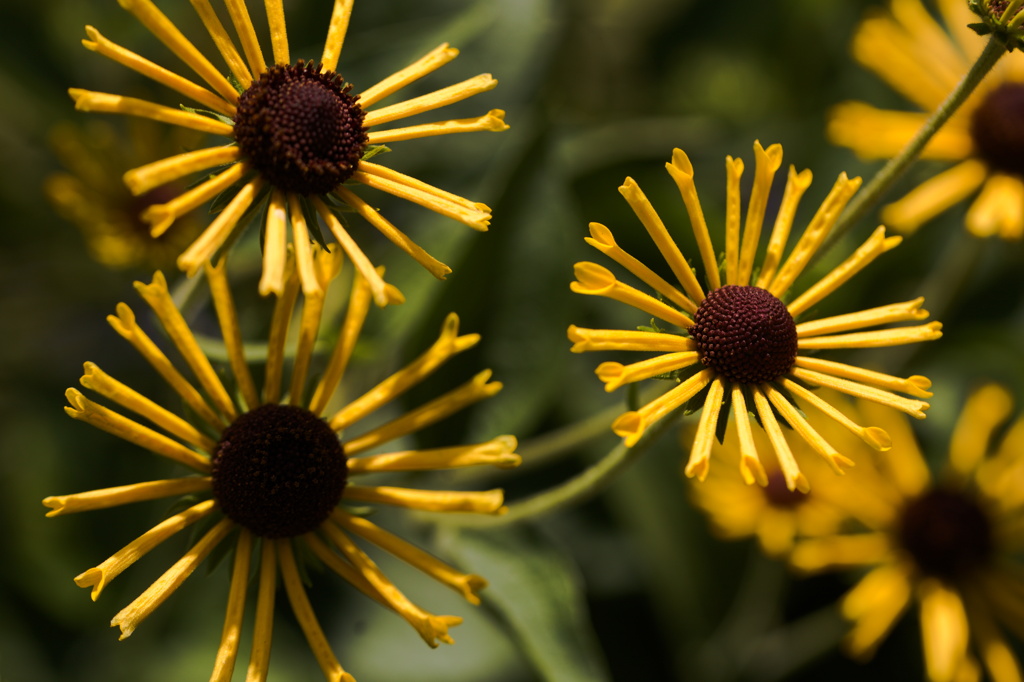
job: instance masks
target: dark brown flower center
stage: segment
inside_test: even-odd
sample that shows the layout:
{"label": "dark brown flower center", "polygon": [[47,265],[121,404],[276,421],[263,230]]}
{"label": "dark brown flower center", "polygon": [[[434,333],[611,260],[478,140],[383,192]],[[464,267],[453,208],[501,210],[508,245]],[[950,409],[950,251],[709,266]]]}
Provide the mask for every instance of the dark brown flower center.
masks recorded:
{"label": "dark brown flower center", "polygon": [[235,138],[245,159],[274,187],[306,196],[327,193],[349,178],[356,169],[368,139],[363,125],[364,113],[353,96],[347,94],[352,87],[333,71],[321,72],[322,66],[299,61],[295,66],[272,66],[240,96],[234,123]]}
{"label": "dark brown flower center", "polygon": [[746,384],[755,384],[774,380],[786,373],[792,366],[797,353],[797,335],[794,321],[783,303],[766,290],[758,287],[728,285],[711,292],[699,306],[689,333],[696,343],[700,359],[704,365],[715,370],[727,379]]}
{"label": "dark brown flower center", "polygon": [[898,527],[898,541],[912,558],[922,573],[948,581],[967,576],[975,569],[987,563],[993,552],[993,530],[989,516],[974,500],[957,491],[938,488],[926,492],[918,498],[909,501],[902,510]]}
{"label": "dark brown flower center", "polygon": [[296,536],[312,530],[325,520],[338,503],[347,480],[347,465],[343,448],[336,435],[325,422],[306,409],[292,406],[271,404],[262,406],[239,416],[223,433],[212,459],[213,494],[223,512],[230,518],[259,536],[272,538]]}
{"label": "dark brown flower center", "polygon": [[781,509],[794,509],[808,500],[808,493],[804,493],[797,490],[790,490],[787,486],[784,475],[779,471],[775,471],[768,474],[768,483],[763,489],[763,493],[770,506]]}
{"label": "dark brown flower center", "polygon": [[970,130],[976,149],[976,154],[993,170],[1024,178],[1024,84],[1016,83],[1004,83],[987,94],[977,109],[973,112]]}

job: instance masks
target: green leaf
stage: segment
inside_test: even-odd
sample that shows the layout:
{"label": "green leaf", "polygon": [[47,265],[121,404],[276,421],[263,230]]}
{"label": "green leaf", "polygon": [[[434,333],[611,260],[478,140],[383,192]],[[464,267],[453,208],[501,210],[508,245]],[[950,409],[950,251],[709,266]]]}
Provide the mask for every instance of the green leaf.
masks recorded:
{"label": "green leaf", "polygon": [[534,527],[502,527],[481,531],[444,527],[439,530],[439,540],[461,565],[485,576],[490,584],[482,593],[483,602],[498,614],[511,631],[523,653],[536,669],[541,679],[551,682],[598,682],[611,680],[590,624],[578,571],[558,546]]}

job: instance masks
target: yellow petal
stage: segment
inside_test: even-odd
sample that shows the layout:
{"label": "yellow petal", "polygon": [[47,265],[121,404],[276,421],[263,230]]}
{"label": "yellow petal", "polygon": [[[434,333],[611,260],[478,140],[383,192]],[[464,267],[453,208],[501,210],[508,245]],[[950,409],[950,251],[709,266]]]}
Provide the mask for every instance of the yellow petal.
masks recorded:
{"label": "yellow petal", "polygon": [[457,84],[441,89],[425,95],[367,112],[364,121],[364,127],[369,128],[396,120],[402,119],[452,104],[492,89],[499,83],[489,74],[481,74]]}
{"label": "yellow petal", "polygon": [[233,125],[205,116],[148,102],[144,100],[116,95],[73,88],[68,91],[75,103],[76,110],[88,112],[107,113],[116,113],[140,117],[189,129],[229,137],[233,137]]}
{"label": "yellow petal", "polygon": [[575,263],[574,270],[577,280],[569,285],[574,293],[603,296],[624,303],[679,327],[688,328],[692,325],[692,319],[682,312],[630,286],[618,281],[610,270],[592,262]]}
{"label": "yellow petal", "polygon": [[257,600],[253,638],[253,644],[246,676],[246,682],[264,682],[267,677],[271,647],[276,587],[276,546],[273,541],[265,538],[261,540],[261,546]]}
{"label": "yellow petal", "polygon": [[211,676],[211,682],[231,682],[238,651],[249,579],[249,569],[253,543],[253,534],[248,530],[242,527],[236,546],[222,636]]}
{"label": "yellow petal", "polygon": [[755,177],[749,201],[742,239],[739,262],[739,282],[745,285],[750,283],[754,261],[759,244],[763,221],[772,184],[775,174],[781,165],[783,152],[781,145],[773,144],[766,151],[757,140],[754,144],[755,160]]}
{"label": "yellow petal", "polygon": [[780,392],[766,383],[763,387],[768,398],[786,421],[816,452],[821,455],[837,474],[845,473],[843,467],[852,467],[854,462],[841,454],[824,439],[809,423],[801,414],[799,410]]}
{"label": "yellow petal", "polygon": [[694,375],[637,410],[623,413],[612,424],[612,431],[625,439],[626,447],[633,447],[643,435],[647,428],[687,401],[702,390],[715,377],[715,370],[705,369]]}
{"label": "yellow petal", "polygon": [[800,350],[823,349],[866,348],[883,347],[934,340],[942,337],[942,323],[933,321],[925,325],[914,326],[827,336],[820,336],[799,339],[798,346]]}
{"label": "yellow petal", "polygon": [[435,187],[412,177],[369,162],[361,161],[356,172],[352,173],[351,180],[417,204],[435,212],[458,221],[478,231],[487,231],[491,217],[490,211],[485,205],[473,202]]}
{"label": "yellow petal", "polygon": [[333,6],[328,32],[321,60],[324,70],[331,71],[336,71],[339,57],[341,53],[348,27],[354,0],[335,0]]}
{"label": "yellow petal", "polygon": [[852,396],[863,398],[898,409],[920,420],[925,418],[924,411],[930,406],[926,402],[904,398],[893,393],[855,382],[831,376],[810,370],[795,367],[789,372],[793,376],[814,385],[829,387]]}
{"label": "yellow petal", "polygon": [[505,512],[503,491],[498,489],[483,491],[446,491],[413,489],[388,486],[366,486],[347,484],[342,500],[349,502],[368,502],[436,512],[462,512],[500,514]]}
{"label": "yellow petal", "polygon": [[856,435],[875,450],[880,451],[888,451],[892,446],[892,441],[888,434],[882,429],[877,427],[862,427],[854,422],[833,406],[813,392],[787,378],[782,378],[780,382],[789,392],[809,403]]}
{"label": "yellow petal", "polygon": [[[226,262],[223,258],[216,266],[208,265],[205,270],[215,308],[232,371],[244,400],[249,410],[255,409],[259,404],[259,398],[251,372],[245,358],[238,317],[228,280],[226,270]],[[205,449],[212,454],[215,443]]]}
{"label": "yellow petal", "polygon": [[686,206],[703,264],[708,284],[711,290],[719,289],[721,285],[717,259],[697,193],[694,181],[694,173],[692,164],[686,154],[676,147],[673,151],[672,161],[666,164],[666,168],[675,181]]}
{"label": "yellow petal", "polygon": [[369,131],[368,136],[368,144],[382,144],[405,140],[453,134],[483,131],[501,132],[510,128],[504,121],[505,111],[495,109],[482,116],[469,119],[448,120],[439,122],[379,131]]}
{"label": "yellow petal", "polygon": [[675,371],[692,365],[698,362],[699,358],[696,351],[666,354],[628,365],[615,362],[605,362],[597,367],[596,374],[605,384],[605,391],[610,392],[627,383],[631,383]]}
{"label": "yellow petal", "polygon": [[1004,388],[996,384],[987,384],[973,392],[968,398],[957,420],[950,442],[949,464],[958,475],[966,479],[970,476],[989,451],[995,430],[1010,417],[1013,407],[1012,395]]}
{"label": "yellow petal", "polygon": [[68,495],[50,496],[41,501],[51,510],[46,513],[47,517],[113,507],[136,502],[158,499],[209,490],[211,486],[211,477],[187,477],[138,483]]}
{"label": "yellow petal", "polygon": [[778,422],[765,395],[759,387],[753,386],[752,390],[756,409],[774,450],[787,487],[790,491],[797,490],[804,493],[809,491],[810,487],[806,477],[800,470]]}
{"label": "yellow petal", "polygon": [[711,383],[702,411],[696,434],[693,441],[689,458],[684,470],[685,475],[703,482],[706,478],[710,467],[710,456],[724,395],[724,384],[721,378],[716,377]]}
{"label": "yellow petal", "polygon": [[232,23],[239,38],[251,70],[254,76],[258,77],[266,71],[266,64],[250,17],[244,0],[225,0],[225,5],[228,10]]}
{"label": "yellow petal", "polygon": [[276,65],[291,65],[283,4],[283,0],[266,0],[265,5],[270,31],[274,61]]}
{"label": "yellow petal", "polygon": [[741,207],[741,199],[740,182],[744,167],[743,159],[735,159],[731,156],[727,156],[726,163],[727,182],[726,215],[726,261],[726,284],[742,284],[739,280],[740,223]]}
{"label": "yellow petal", "polygon": [[901,568],[891,565],[884,565],[875,569],[866,576],[845,596],[842,605],[843,616],[856,622],[844,642],[846,650],[855,657],[863,660],[869,657],[892,628],[909,603],[910,587],[906,576]]}
{"label": "yellow petal", "polygon": [[988,237],[997,235],[1005,239],[1020,239],[1024,233],[1024,184],[1018,178],[1001,174],[992,174],[983,186],[980,194],[968,210],[966,217],[966,226],[971,233],[978,237]]}
{"label": "yellow petal", "polygon": [[934,579],[929,579],[922,582],[918,588],[920,603],[920,620],[926,667],[929,679],[934,682],[953,682],[957,671],[967,655],[968,635],[968,623],[963,604],[958,594]]}
{"label": "yellow petal", "polygon": [[912,233],[919,227],[974,193],[983,183],[987,175],[987,170],[984,164],[976,160],[967,160],[925,181],[902,198],[884,207],[881,215],[883,222],[899,232]]}
{"label": "yellow petal", "polygon": [[921,398],[928,398],[933,395],[929,390],[932,381],[918,374],[905,379],[832,361],[817,358],[798,356],[795,361],[795,366],[837,376],[889,390],[902,392]]}
{"label": "yellow petal", "polygon": [[189,276],[194,276],[205,263],[209,262],[237,228],[245,228],[238,223],[255,199],[263,185],[263,181],[257,177],[242,187],[226,206],[200,235],[177,259],[177,266]]}
{"label": "yellow petal", "polygon": [[514,436],[504,435],[479,444],[419,450],[409,450],[362,457],[349,458],[347,462],[348,473],[353,476],[365,473],[376,473],[386,471],[418,471],[459,468],[482,465],[490,465],[502,468],[511,468],[519,465],[522,459],[515,451],[518,443]]}
{"label": "yellow petal", "polygon": [[237,146],[223,146],[187,152],[151,163],[124,173],[124,182],[132,193],[137,196],[145,193],[155,188],[193,173],[235,162],[240,158],[241,152]]}
{"label": "yellow petal", "polygon": [[769,241],[756,283],[758,287],[767,289],[773,279],[782,260],[782,256],[790,235],[792,225],[800,200],[811,183],[813,177],[811,171],[806,169],[797,174],[794,167],[790,165],[786,186]]}
{"label": "yellow petal", "polygon": [[448,43],[443,43],[420,59],[362,92],[359,97],[359,103],[364,109],[374,104],[409,84],[436,70],[454,59],[460,54],[457,49],[450,47]]}
{"label": "yellow petal", "polygon": [[740,454],[740,473],[747,486],[756,483],[764,488],[768,482],[767,474],[759,458],[753,436],[750,421],[750,417],[741,385],[733,384],[731,388],[732,408],[735,418]]}
{"label": "yellow petal", "polygon": [[568,330],[568,338],[574,344],[570,350],[575,353],[604,350],[621,350],[675,352],[695,350],[696,346],[692,339],[681,335],[655,332],[620,330],[605,330],[581,328],[571,324]]}
{"label": "yellow petal", "polygon": [[285,195],[279,189],[273,189],[267,209],[267,215],[264,226],[263,259],[263,267],[258,289],[261,296],[266,296],[272,293],[280,296],[284,293],[285,279],[284,271],[287,258],[287,237],[286,230],[288,218]]}
{"label": "yellow petal", "polygon": [[230,35],[225,29],[216,12],[208,0],[191,0],[191,4],[199,16],[215,45],[231,72],[242,88],[248,89],[253,81],[252,74],[236,48]]}
{"label": "yellow petal", "polygon": [[[846,101],[835,106],[828,112],[827,135],[833,143],[850,148],[862,159],[890,158],[898,154],[923,127],[928,118],[926,113],[886,110],[856,101]],[[921,152],[921,158],[949,160],[962,160],[973,152],[973,142],[968,128],[955,120],[941,127]]]}
{"label": "yellow petal", "polygon": [[797,334],[799,338],[811,337],[823,334],[829,334],[867,327],[909,320],[919,321],[928,317],[928,311],[922,309],[924,298],[920,297],[913,300],[902,303],[891,304],[861,311],[801,323],[797,325]]}
{"label": "yellow petal", "polygon": [[877,564],[891,556],[893,550],[888,537],[884,532],[829,536],[818,538],[804,539],[797,543],[790,557],[790,562],[797,570],[805,572],[816,572]]}

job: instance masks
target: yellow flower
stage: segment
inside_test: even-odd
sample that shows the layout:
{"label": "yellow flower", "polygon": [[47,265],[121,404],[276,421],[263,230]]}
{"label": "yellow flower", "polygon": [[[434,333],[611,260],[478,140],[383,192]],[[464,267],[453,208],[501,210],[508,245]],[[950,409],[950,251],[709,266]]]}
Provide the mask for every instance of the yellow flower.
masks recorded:
{"label": "yellow flower", "polygon": [[[861,182],[842,174],[788,256],[783,256],[799,201],[811,181],[811,173],[790,168],[787,185],[767,247],[756,273],[754,267],[771,184],[783,158],[779,144],[765,149],[755,141],[756,164],[753,187],[742,232],[740,198],[742,160],[727,157],[727,204],[725,234],[725,270],[723,279],[695,188],[693,168],[686,154],[677,149],[666,167],[678,186],[690,218],[708,285],[707,295],[656,211],[631,177],[619,189],[656,244],[682,288],[675,287],[620,247],[606,226],[591,222],[589,243],[657,292],[658,299],[616,279],[612,271],[592,262],[576,263],[573,292],[616,299],[669,324],[676,331],[587,329],[569,326],[572,351],[619,350],[658,352],[655,357],[628,365],[606,361],[595,370],[608,392],[627,384],[665,374],[680,383],[639,409],[623,413],[611,426],[632,447],[650,425],[702,393],[703,410],[685,472],[702,480],[708,473],[710,453],[720,416],[730,403],[736,419],[741,456],[740,471],[745,481],[768,485],[768,477],[753,441],[748,409],[754,409],[770,440],[788,489],[806,491],[810,487],[794,458],[781,427],[785,422],[839,473],[850,462],[813,429],[794,404],[793,397],[825,413],[880,451],[890,448],[890,439],[881,429],[857,425],[805,386],[822,386],[883,403],[923,419],[930,382],[922,376],[900,378],[808,355],[817,350],[890,346],[940,338],[940,323],[854,332],[882,324],[927,318],[922,298],[832,317],[795,322],[869,263],[901,242],[901,237],[887,237],[881,226],[848,258],[786,305],[782,302]],[[908,393],[915,398],[901,397],[892,391]],[[704,368],[692,373],[699,362]]]}
{"label": "yellow flower", "polygon": [[[933,176],[882,210],[882,221],[899,231],[910,233],[939,214],[977,194],[964,218],[966,227],[974,236],[1019,239],[1024,233],[1024,111],[1024,55],[1017,51],[1005,55],[974,93],[923,149],[922,158],[953,162],[953,166]],[[893,157],[907,144],[970,68],[987,41],[966,26],[976,19],[963,0],[939,0],[945,30],[929,13],[920,0],[894,0],[888,12],[871,13],[860,25],[853,40],[853,56],[916,106],[920,111],[882,110],[864,102],[850,101],[837,105],[829,115],[828,134],[833,142],[850,148],[867,160]]]}
{"label": "yellow flower", "polygon": [[811,572],[850,567],[868,567],[868,572],[841,602],[842,614],[854,624],[844,644],[852,656],[869,658],[913,600],[917,600],[927,676],[932,682],[979,678],[977,656],[995,682],[1020,681],[1020,666],[1003,635],[1000,624],[1019,634],[1024,631],[1024,569],[1012,557],[1022,549],[1021,521],[1024,501],[1024,420],[1018,417],[999,441],[994,434],[1012,413],[1012,398],[1006,390],[989,384],[969,396],[952,435],[945,475],[934,482],[906,419],[893,412],[865,403],[861,405],[867,416],[883,422],[899,436],[895,451],[862,467],[872,478],[845,490],[846,506],[854,511],[867,532],[841,533],[799,541],[790,558],[798,570]]}
{"label": "yellow flower", "polygon": [[312,268],[311,236],[318,236],[321,220],[369,284],[377,305],[389,303],[384,282],[345,227],[341,212],[356,212],[439,279],[452,270],[429,255],[349,188],[353,182],[378,189],[455,219],[483,232],[489,225],[490,209],[368,160],[384,144],[415,138],[483,130],[505,130],[504,111],[494,110],[481,117],[379,130],[380,126],[443,107],[492,89],[498,82],[486,73],[425,95],[371,109],[375,104],[454,59],[459,52],[445,44],[356,96],[336,70],[354,0],[335,0],[321,61],[291,63],[282,0],[267,0],[273,64],[266,62],[244,0],[224,0],[232,23],[241,43],[241,54],[208,0],[191,2],[230,71],[232,81],[221,73],[150,0],[119,0],[145,27],[193,70],[206,85],[198,84],[108,40],[90,25],[83,45],[189,98],[198,108],[176,109],[129,97],[71,88],[77,110],[129,114],[227,138],[230,143],[178,154],[128,171],[123,178],[133,194],[141,194],[199,171],[207,174],[201,183],[169,201],[149,207],[143,214],[154,238],[164,233],[175,221],[215,197],[230,198],[204,232],[178,258],[178,267],[192,275],[208,262],[265,206],[261,294],[284,290],[288,224],[304,293],[313,294],[319,286]]}
{"label": "yellow flower", "polygon": [[[704,482],[691,481],[689,491],[694,504],[707,515],[713,530],[718,537],[729,541],[755,536],[764,554],[778,559],[788,555],[798,537],[811,537],[837,532],[850,515],[846,481],[836,477],[822,475],[826,465],[805,441],[794,442],[793,450],[807,472],[815,475],[814,490],[807,492],[788,489],[782,472],[773,461],[765,462],[768,484],[763,487],[749,485],[734,475],[733,468],[739,465],[741,454],[735,434],[730,434],[723,444],[714,443],[710,457],[715,463]],[[834,421],[814,414],[807,416],[839,450],[850,455],[865,448],[859,439]],[[757,449],[770,449],[767,437],[762,431],[753,431],[752,436]],[[839,395],[830,395],[827,401],[841,407],[844,414],[851,412],[845,401]],[[856,479],[861,467],[855,467],[848,473]]]}
{"label": "yellow flower", "polygon": [[65,123],[56,125],[50,133],[51,146],[66,171],[55,172],[45,179],[44,191],[58,213],[77,227],[83,235],[89,255],[98,262],[110,268],[122,268],[142,266],[161,267],[172,263],[179,253],[198,235],[199,226],[196,220],[182,219],[177,229],[154,239],[138,214],[150,205],[159,203],[186,189],[184,183],[172,183],[134,197],[120,180],[123,168],[164,153],[176,152],[197,142],[200,136],[192,131],[182,130],[176,135],[166,136],[151,122],[136,119],[123,138],[109,126],[97,121],[81,128]]}
{"label": "yellow flower", "polygon": [[405,561],[477,604],[476,592],[487,583],[477,575],[464,574],[343,506],[379,504],[437,512],[503,513],[501,489],[465,492],[354,484],[351,479],[369,473],[435,470],[488,464],[503,467],[517,466],[516,439],[506,435],[484,443],[431,449],[376,452],[380,446],[412,434],[500,390],[485,370],[464,384],[400,416],[350,435],[350,429],[419,383],[455,355],[477,344],[478,334],[458,335],[458,317],[449,315],[436,342],[426,352],[358,398],[335,410],[327,410],[348,364],[370,304],[370,284],[357,273],[341,330],[321,378],[314,384],[307,381],[327,286],[339,273],[341,255],[313,249],[313,268],[322,292],[306,296],[301,307],[289,383],[284,385],[286,346],[300,283],[294,270],[275,304],[261,391],[247,365],[223,261],[206,269],[235,386],[225,385],[172,300],[161,272],[148,284],[135,284],[198,382],[190,383],[139,325],[132,310],[122,302],[108,321],[161,375],[185,403],[187,418],[173,413],[87,362],[82,385],[152,424],[154,428],[91,400],[75,388],[68,389],[68,414],[194,470],[196,474],[44,499],[51,516],[187,494],[202,500],[161,522],[106,560],[74,578],[79,587],[91,587],[93,600],[112,579],[157,545],[189,525],[207,519],[207,531],[183,557],[111,621],[125,639],[154,611],[218,545],[231,538],[235,556],[222,639],[211,680],[230,680],[236,657],[254,547],[259,544],[258,592],[249,679],[265,679],[269,657],[276,577],[279,571],[290,603],[327,680],[354,680],[337,662],[312,610],[296,566],[295,551],[307,551],[368,596],[402,615],[431,646],[452,642],[447,629],[462,622],[458,617],[433,615],[410,602],[353,540],[366,540]]}

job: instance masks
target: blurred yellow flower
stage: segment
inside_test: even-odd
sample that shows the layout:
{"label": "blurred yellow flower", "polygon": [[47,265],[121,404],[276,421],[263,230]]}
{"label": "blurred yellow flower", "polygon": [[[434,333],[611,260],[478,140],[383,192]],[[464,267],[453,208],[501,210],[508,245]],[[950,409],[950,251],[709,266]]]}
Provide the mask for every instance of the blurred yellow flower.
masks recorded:
{"label": "blurred yellow flower", "polygon": [[[247,363],[223,262],[205,267],[235,385],[225,385],[172,300],[162,273],[157,272],[151,284],[135,284],[198,382],[188,381],[140,326],[132,310],[122,302],[108,319],[112,327],[146,358],[186,405],[185,418],[173,413],[87,362],[81,384],[154,425],[155,429],[91,400],[76,388],[67,389],[70,415],[194,470],[196,474],[44,499],[52,516],[186,494],[202,500],[158,524],[106,560],[74,578],[79,587],[91,587],[94,600],[112,579],[157,545],[193,523],[204,521],[202,537],[180,560],[112,620],[125,638],[169,596],[217,546],[231,538],[235,556],[222,639],[211,680],[230,681],[238,649],[253,550],[259,543],[256,611],[249,679],[267,678],[277,571],[281,576],[290,603],[327,680],[354,680],[337,662],[312,610],[296,565],[295,552],[307,551],[368,596],[403,616],[431,646],[452,641],[447,629],[462,622],[460,617],[433,615],[410,602],[353,540],[358,538],[382,548],[478,604],[476,592],[487,583],[478,576],[460,572],[342,505],[382,504],[436,512],[503,513],[503,491],[440,491],[378,485],[356,485],[350,479],[369,473],[435,470],[488,464],[503,467],[517,466],[516,439],[506,435],[480,444],[370,454],[384,444],[411,435],[500,390],[486,369],[464,384],[396,418],[350,436],[349,429],[419,383],[455,355],[477,344],[478,334],[458,335],[458,317],[449,315],[436,342],[425,353],[358,398],[331,412],[326,411],[348,364],[371,302],[370,284],[357,273],[341,330],[321,378],[314,384],[307,382],[327,287],[340,271],[341,254],[313,249],[313,266],[319,292],[305,296],[292,337],[289,333],[300,286],[293,268],[275,305],[260,391]],[[286,341],[294,337],[290,382],[284,385]]]}
{"label": "blurred yellow flower", "polygon": [[1001,625],[1018,634],[1024,632],[1024,569],[1015,558],[1024,546],[1021,522],[1024,510],[1024,418],[1017,418],[1001,438],[995,436],[1012,412],[1012,399],[1007,390],[990,384],[973,393],[964,405],[951,438],[948,461],[942,477],[934,481],[906,419],[895,412],[866,403],[860,405],[865,417],[883,424],[894,434],[895,449],[858,469],[859,485],[836,492],[845,496],[844,509],[850,510],[866,530],[799,540],[791,555],[792,566],[807,573],[853,567],[868,567],[868,572],[841,602],[842,614],[854,624],[844,644],[851,655],[869,658],[913,600],[917,601],[927,675],[931,682],[980,679],[977,658],[995,682],[1020,681],[1020,665],[1002,633]]}
{"label": "blurred yellow flower", "polygon": [[150,0],[119,0],[121,4],[207,84],[202,86],[114,43],[88,25],[85,46],[189,98],[198,108],[175,109],[136,98],[79,89],[69,90],[78,110],[132,115],[227,138],[229,143],[171,156],[128,171],[123,178],[132,192],[139,195],[195,173],[206,173],[200,184],[161,204],[152,205],[141,214],[156,238],[179,219],[211,199],[221,197],[221,212],[203,232],[178,258],[178,266],[191,275],[199,270],[263,209],[263,274],[259,288],[264,295],[284,289],[288,224],[304,293],[314,293],[319,285],[312,266],[311,237],[318,237],[321,220],[369,284],[377,305],[389,303],[383,280],[345,227],[343,212],[357,213],[439,279],[452,271],[427,253],[349,188],[355,183],[378,189],[450,217],[482,232],[489,226],[489,208],[368,160],[386,144],[416,138],[484,130],[505,131],[504,112],[496,109],[480,117],[377,130],[380,126],[438,109],[494,88],[498,81],[485,73],[434,92],[370,110],[375,104],[454,59],[459,51],[443,44],[415,62],[357,95],[336,71],[354,0],[335,0],[322,58],[317,62],[291,61],[282,0],[266,2],[273,61],[268,66],[244,0],[224,0],[231,23],[241,42],[241,53],[208,0],[191,2],[231,73],[226,78]]}
{"label": "blurred yellow flower", "polygon": [[[1024,232],[1024,54],[1016,50],[1004,56],[969,99],[937,133],[923,150],[922,158],[956,162],[883,209],[882,221],[896,230],[909,233],[945,211],[977,194],[966,214],[965,226],[974,236],[1020,239]],[[859,26],[853,39],[853,56],[916,106],[920,111],[897,111],[878,108],[864,102],[848,101],[837,105],[829,114],[828,135],[834,143],[848,147],[865,159],[889,158],[898,154],[962,78],[983,49],[987,41],[966,26],[977,20],[963,0],[939,0],[938,5],[945,28],[933,18],[921,0],[892,0],[888,11],[873,11]]]}
{"label": "blurred yellow flower", "polygon": [[[877,449],[888,450],[891,441],[882,429],[857,425],[805,386],[824,386],[891,406],[923,419],[930,382],[922,376],[900,378],[810,355],[819,350],[890,346],[940,338],[941,323],[853,332],[890,323],[927,318],[922,298],[848,314],[795,322],[862,269],[900,243],[901,237],[887,237],[881,225],[852,255],[786,305],[783,301],[861,183],[842,174],[787,257],[783,257],[799,202],[812,180],[811,172],[791,170],[766,250],[756,270],[755,265],[771,184],[783,158],[780,144],[765,149],[756,141],[753,186],[742,231],[740,189],[743,161],[727,157],[727,195],[724,278],[700,204],[689,157],[677,148],[666,168],[679,187],[695,235],[708,286],[707,294],[652,205],[631,177],[619,189],[648,232],[682,288],[677,288],[619,246],[607,226],[591,222],[588,242],[655,291],[657,298],[617,280],[611,271],[593,262],[577,262],[572,291],[618,300],[668,324],[673,330],[617,330],[568,327],[573,352],[620,350],[657,352],[655,357],[632,364],[604,362],[595,370],[608,392],[629,383],[660,376],[672,378],[679,384],[637,410],[626,411],[611,426],[632,447],[649,426],[695,397],[704,406],[685,472],[702,480],[709,470],[711,449],[719,423],[723,426],[731,405],[737,425],[743,480],[768,486],[768,476],[754,443],[748,409],[755,411],[767,434],[789,491],[810,489],[782,432],[786,423],[839,473],[850,462],[809,424],[795,405],[794,397],[825,413]],[[907,393],[915,398],[901,397],[892,391]]]}

